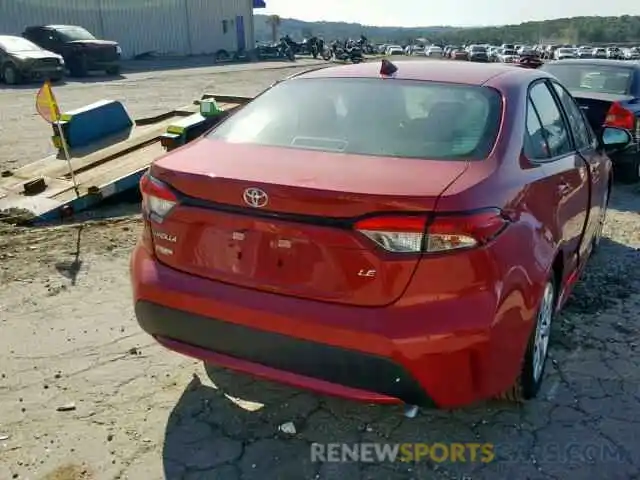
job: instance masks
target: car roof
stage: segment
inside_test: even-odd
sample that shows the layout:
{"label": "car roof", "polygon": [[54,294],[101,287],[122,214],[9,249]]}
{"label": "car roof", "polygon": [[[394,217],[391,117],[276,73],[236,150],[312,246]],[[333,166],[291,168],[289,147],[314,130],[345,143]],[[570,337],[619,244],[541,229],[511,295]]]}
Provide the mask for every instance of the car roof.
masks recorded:
{"label": "car roof", "polygon": [[631,67],[636,69],[640,69],[640,63],[636,62],[631,62],[627,60],[598,59],[597,59],[567,59],[563,60],[556,60],[547,62],[548,65],[557,64],[570,64],[592,66],[604,66],[602,67],[610,66]]}
{"label": "car roof", "polygon": [[[511,73],[530,79],[541,76],[536,70],[523,68],[497,63],[481,63],[440,60],[436,61],[411,61],[406,60],[392,62],[398,69],[393,78],[404,80],[432,81],[437,82],[447,82],[472,85],[482,85],[493,78],[495,82],[499,76]],[[380,62],[367,62],[364,63],[330,67],[312,70],[296,76],[297,79],[312,78],[380,78]]]}
{"label": "car roof", "polygon": [[72,25],[57,24],[54,24],[50,25],[33,25],[26,28],[26,30],[37,29],[51,29],[53,30],[69,28],[78,28],[78,26]]}

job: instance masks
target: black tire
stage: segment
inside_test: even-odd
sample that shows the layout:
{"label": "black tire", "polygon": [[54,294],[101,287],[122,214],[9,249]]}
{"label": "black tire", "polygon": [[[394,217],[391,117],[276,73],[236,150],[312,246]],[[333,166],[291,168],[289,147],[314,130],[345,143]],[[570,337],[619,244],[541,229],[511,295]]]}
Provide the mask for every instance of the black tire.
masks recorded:
{"label": "black tire", "polygon": [[16,85],[22,83],[22,77],[16,67],[13,64],[9,63],[2,68],[2,78],[7,85]]}
{"label": "black tire", "polygon": [[121,67],[119,66],[114,66],[106,69],[106,74],[111,75],[119,75],[121,71]]}
{"label": "black tire", "polygon": [[[512,387],[499,398],[518,403],[535,398],[539,392],[543,382],[548,355],[549,337],[556,307],[558,290],[555,275],[552,273],[552,277],[547,281],[539,304],[535,322],[526,349],[520,374]],[[535,359],[538,352],[536,345],[538,339],[538,335],[541,329],[544,329],[546,333],[546,345],[544,354],[544,358]],[[547,314],[547,308],[550,308],[548,323],[545,327],[541,326],[541,317]]]}
{"label": "black tire", "polygon": [[623,162],[619,162],[614,168],[614,177],[620,182],[626,184],[634,184],[640,182],[640,153],[639,155],[635,155]]}
{"label": "black tire", "polygon": [[85,77],[88,73],[87,62],[85,58],[82,56],[73,59],[69,64],[69,71],[71,76],[80,78]]}
{"label": "black tire", "polygon": [[216,61],[218,62],[222,62],[230,60],[231,57],[230,57],[229,53],[225,50],[219,50],[216,54]]}

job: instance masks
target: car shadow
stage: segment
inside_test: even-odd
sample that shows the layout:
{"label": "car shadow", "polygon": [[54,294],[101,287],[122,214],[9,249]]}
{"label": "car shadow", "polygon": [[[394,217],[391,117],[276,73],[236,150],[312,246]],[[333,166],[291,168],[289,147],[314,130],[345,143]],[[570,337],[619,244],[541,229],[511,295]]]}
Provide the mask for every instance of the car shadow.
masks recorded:
{"label": "car shadow", "polygon": [[[405,422],[402,407],[369,405],[316,395],[218,368],[208,366],[202,378],[196,375],[187,386],[170,414],[165,431],[163,450],[164,479],[181,480],[185,475],[200,472],[202,478],[245,478],[249,479],[284,478],[298,479],[317,478],[318,464],[313,462],[310,453],[310,445],[314,442],[394,441],[381,439],[391,434]],[[428,423],[445,416],[443,412],[435,412],[416,420],[428,432]],[[412,434],[404,430],[395,436],[395,441],[404,436],[403,442],[417,441],[418,430],[411,428]],[[348,470],[321,478],[360,478]]]}
{"label": "car shadow", "polygon": [[[0,82],[0,92],[4,91],[17,90],[35,90],[39,89],[43,85],[43,81],[32,81],[28,82],[15,85],[10,85]],[[52,83],[52,87],[64,86],[68,84],[67,79],[63,77],[63,79]]]}
{"label": "car shadow", "polygon": [[[239,65],[258,62],[255,60],[245,58],[234,60],[233,59],[221,61],[217,59],[215,55],[199,55],[195,56],[173,57],[151,57],[138,60],[129,60],[122,62],[122,72],[125,74],[177,70],[193,68],[233,65]],[[259,63],[280,62],[286,60],[281,58],[275,58],[271,59],[260,59]],[[299,59],[312,59],[312,56],[298,56]]]}
{"label": "car shadow", "polygon": [[640,213],[640,183],[631,185],[615,184],[609,206],[610,209],[621,212]]}
{"label": "car shadow", "polygon": [[[613,336],[619,336],[618,341],[624,342],[628,334],[636,329],[633,318],[627,318],[628,326],[619,321],[616,325],[602,324],[602,316],[610,309],[623,306],[626,300],[640,290],[640,271],[637,267],[640,263],[640,249],[617,242],[605,236],[601,240],[598,250],[591,258],[563,309],[554,323],[550,341],[552,346],[571,351],[590,348],[598,345],[603,341],[614,341]],[[607,329],[607,338],[603,338],[603,328]]]}
{"label": "car shadow", "polygon": [[236,60],[218,61],[215,55],[198,55],[196,56],[170,57],[154,57],[152,56],[139,59],[129,60],[122,62],[122,71],[125,73],[138,73],[158,71],[180,70],[180,69],[205,67],[223,65],[250,63],[248,59]]}
{"label": "car shadow", "polygon": [[120,81],[126,78],[123,74],[108,74],[101,72],[89,72],[86,76],[80,77],[73,77],[71,76],[67,77],[67,84],[76,83],[103,83],[107,82]]}

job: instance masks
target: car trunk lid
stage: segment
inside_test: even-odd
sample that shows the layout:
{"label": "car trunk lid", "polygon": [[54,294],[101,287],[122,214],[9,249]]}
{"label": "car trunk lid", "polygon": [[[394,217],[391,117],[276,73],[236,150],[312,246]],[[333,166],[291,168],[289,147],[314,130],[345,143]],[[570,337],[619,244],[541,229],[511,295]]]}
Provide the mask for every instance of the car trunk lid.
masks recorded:
{"label": "car trunk lid", "polygon": [[[281,148],[250,146],[203,139],[191,144],[189,149],[177,150],[153,165],[151,175],[183,194],[179,204],[160,225],[154,225],[156,247],[159,243],[165,249],[159,259],[169,266],[198,276],[254,289],[317,300],[364,306],[382,306],[397,300],[408,285],[419,259],[419,254],[398,254],[383,251],[352,227],[354,219],[376,213],[425,214],[434,211],[438,197],[469,165],[463,161],[436,161],[373,157]],[[267,194],[266,204],[249,205],[254,197],[247,197],[248,188]]]}
{"label": "car trunk lid", "polygon": [[614,102],[623,103],[634,99],[634,96],[591,92],[586,92],[582,90],[572,90],[571,93],[578,103],[593,128],[598,132],[602,129],[609,110]]}

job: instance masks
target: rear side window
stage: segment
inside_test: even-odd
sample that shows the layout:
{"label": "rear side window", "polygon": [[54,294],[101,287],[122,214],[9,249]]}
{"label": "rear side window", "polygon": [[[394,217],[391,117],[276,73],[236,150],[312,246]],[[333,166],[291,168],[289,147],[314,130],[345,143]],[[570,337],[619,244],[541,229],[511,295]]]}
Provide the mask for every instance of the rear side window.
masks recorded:
{"label": "rear side window", "polygon": [[230,142],[353,154],[410,158],[439,159],[482,159],[487,157],[495,143],[500,123],[502,99],[498,92],[487,87],[414,81],[346,78],[324,78],[320,79],[294,79],[275,86],[235,114],[210,133],[208,137]]}
{"label": "rear side window", "polygon": [[539,82],[532,86],[529,92],[530,106],[533,106],[542,126],[542,135],[545,137],[550,157],[555,157],[570,153],[573,149],[569,132],[565,123],[560,109],[546,83]]}
{"label": "rear side window", "polygon": [[526,130],[524,146],[524,152],[527,157],[532,160],[542,160],[550,158],[546,136],[543,131],[542,125],[539,118],[534,105],[529,98],[527,105]]}
{"label": "rear side window", "polygon": [[568,117],[570,126],[573,133],[577,149],[580,150],[591,148],[593,141],[591,133],[587,125],[583,114],[573,98],[565,88],[554,82],[553,83],[554,88],[561,102]]}

